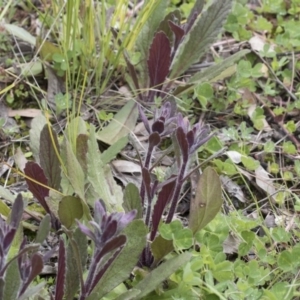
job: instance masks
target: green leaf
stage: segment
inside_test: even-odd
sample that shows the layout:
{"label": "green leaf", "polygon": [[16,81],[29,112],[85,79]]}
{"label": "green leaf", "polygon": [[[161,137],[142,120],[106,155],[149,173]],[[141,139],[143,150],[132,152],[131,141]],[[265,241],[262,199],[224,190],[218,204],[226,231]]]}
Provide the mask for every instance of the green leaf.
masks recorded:
{"label": "green leaf", "polygon": [[80,134],[77,136],[76,143],[76,157],[85,175],[87,172],[87,160],[88,142],[88,135],[86,134]]}
{"label": "green leaf", "polygon": [[[101,159],[100,150],[99,152],[98,146],[95,135],[95,128],[92,124],[90,127],[90,134],[88,142],[88,148],[87,159],[88,171],[87,176],[88,180],[91,184],[98,195],[104,202],[108,211],[110,212],[115,211],[124,211],[122,207],[123,197],[122,191],[120,186],[118,186],[113,177],[109,165],[105,165]],[[94,203],[88,203],[93,207]]]}
{"label": "green leaf", "polygon": [[194,198],[191,202],[189,222],[189,228],[195,233],[205,227],[216,215],[219,211],[222,205],[223,200],[222,199],[221,183],[218,175],[212,167],[207,167],[201,176],[196,189],[196,194]]}
{"label": "green leaf", "polygon": [[138,300],[145,296],[155,289],[158,285],[168,278],[173,273],[177,271],[177,270],[188,262],[189,262],[192,257],[192,253],[188,252],[185,252],[168,260],[160,265],[155,269],[149,273],[146,277],[134,287],[142,292],[134,299]]}
{"label": "green leaf", "polygon": [[17,296],[21,282],[21,280],[18,265],[16,258],[8,267],[5,273],[5,276],[4,281],[5,279],[4,291],[3,300],[10,300],[19,298]]}
{"label": "green leaf", "polygon": [[154,257],[154,260],[153,265],[155,265],[155,266],[168,254],[172,251],[174,250],[173,241],[164,239],[161,235],[158,235],[151,244],[151,251]]}
{"label": "green leaf", "polygon": [[241,156],[241,160],[244,166],[249,170],[253,171],[257,169],[260,165],[260,162],[256,160],[251,157],[247,156]]}
{"label": "green leaf", "polygon": [[[0,199],[0,215],[2,215],[6,217],[8,217],[9,214],[11,210],[5,203],[4,201]],[[2,198],[1,192],[0,190],[0,195]],[[2,187],[0,187],[0,188],[4,188]]]}
{"label": "green leaf", "polygon": [[85,199],[84,194],[84,187],[85,177],[82,169],[71,147],[69,142],[65,139],[64,143],[63,144],[65,151],[66,159],[65,159],[67,174],[69,180],[73,188],[76,193],[81,199]]}
{"label": "green leaf", "polygon": [[140,293],[141,291],[140,290],[132,289],[126,292],[127,293],[122,294],[115,299],[116,300],[134,300],[138,298],[136,298]]}
{"label": "green leaf", "polygon": [[101,159],[104,164],[106,164],[112,161],[128,143],[128,137],[126,136],[124,136],[117,141],[101,154]]}
{"label": "green leaf", "polygon": [[177,250],[181,250],[190,248],[193,244],[193,232],[188,228],[184,228],[174,233],[174,246]]}
{"label": "green leaf", "polygon": [[228,280],[233,280],[234,278],[233,269],[233,265],[231,262],[227,261],[223,261],[215,265],[213,269],[212,273],[214,277],[218,282],[222,282]]}
{"label": "green leaf", "polygon": [[123,207],[126,213],[134,209],[138,210],[137,211],[136,219],[141,219],[143,216],[143,209],[141,203],[141,198],[139,192],[139,190],[134,183],[130,183],[125,187],[124,194],[124,198]]}
{"label": "green leaf", "polygon": [[17,37],[18,38],[25,42],[26,42],[34,46],[36,43],[36,38],[33,36],[26,30],[21,27],[11,24],[5,24],[5,23],[1,25],[15,38]]}
{"label": "green leaf", "polygon": [[285,250],[279,254],[278,261],[278,267],[282,270],[286,272],[294,270],[294,265],[295,267],[294,260],[295,259],[293,256],[288,250]]}
{"label": "green leaf", "polygon": [[59,204],[58,214],[61,222],[66,228],[70,228],[74,223],[76,219],[81,219],[83,215],[83,208],[81,199],[77,197],[71,196],[66,196],[61,199],[61,200]]}
{"label": "green leaf", "polygon": [[31,124],[31,128],[29,132],[30,140],[30,147],[36,162],[39,163],[40,147],[40,135],[42,130],[47,122],[46,118],[41,114],[40,114],[32,120]]}
{"label": "green leaf", "polygon": [[232,5],[232,0],[222,0],[224,1],[215,0],[208,8],[208,9],[201,14],[195,22],[193,26],[189,32],[185,37],[183,41],[178,48],[171,66],[171,73],[170,78],[175,78],[182,74],[194,63],[200,60],[200,59],[205,53],[210,45],[217,39],[220,32]]}
{"label": "green leaf", "polygon": [[25,300],[32,299],[32,296],[38,295],[42,290],[46,284],[46,282],[43,282],[36,285],[31,288],[28,288],[24,293],[24,294],[17,299],[19,300]]}
{"label": "green leaf", "polygon": [[161,223],[159,226],[159,232],[164,239],[168,240],[172,240],[175,233],[182,230],[183,228],[181,221],[177,220],[175,220],[170,223],[166,224],[167,223]]}
{"label": "green leaf", "polygon": [[194,86],[204,82],[215,82],[219,80],[222,80],[232,75],[236,72],[236,67],[235,63],[239,60],[244,56],[251,52],[248,50],[242,50],[225,59],[221,62],[217,64],[211,66],[202,71],[195,74],[189,79],[185,86],[180,86],[175,89],[174,94],[177,96],[183,93],[187,92],[193,88]]}
{"label": "green leaf", "polygon": [[146,236],[148,232],[148,229],[142,220],[134,220],[125,228],[121,234],[125,234],[127,241],[122,251],[103,276],[93,291],[93,293],[86,300],[98,300],[108,293],[122,282],[127,279],[130,273],[136,265],[143,250],[146,244]]}
{"label": "green leaf", "polygon": [[36,243],[43,243],[43,242],[46,238],[50,230],[51,226],[51,219],[49,214],[47,214],[42,220],[40,223],[37,234],[35,239]]}
{"label": "green leaf", "polygon": [[126,103],[126,104],[114,117],[108,126],[101,130],[97,132],[97,139],[102,141],[109,145],[113,145],[115,143],[120,139],[128,135],[135,127],[138,116],[138,112],[136,103],[132,99]]}
{"label": "green leaf", "polygon": [[48,185],[54,189],[59,190],[60,188],[61,177],[60,162],[58,157],[60,150],[57,136],[56,132],[52,129],[50,125],[45,124],[40,134],[40,151],[39,155],[40,161],[40,165],[43,169],[44,173],[48,180]]}
{"label": "green leaf", "polygon": [[140,32],[136,41],[136,47],[142,53],[140,60],[146,59],[148,55],[148,51],[151,43],[156,32],[161,22],[165,16],[165,12],[169,4],[169,0],[158,0],[151,3],[151,1],[145,1],[143,9],[148,6],[150,9],[144,12],[143,18],[147,18],[145,23]]}

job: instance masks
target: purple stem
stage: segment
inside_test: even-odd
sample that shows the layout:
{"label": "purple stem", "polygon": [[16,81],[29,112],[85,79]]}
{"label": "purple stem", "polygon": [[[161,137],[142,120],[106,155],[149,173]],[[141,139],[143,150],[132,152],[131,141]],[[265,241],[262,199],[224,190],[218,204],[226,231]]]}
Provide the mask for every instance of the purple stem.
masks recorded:
{"label": "purple stem", "polygon": [[[145,161],[144,166],[144,168],[149,170],[150,169],[150,165],[152,153],[154,149],[155,148],[150,145],[149,145]],[[147,209],[145,222],[148,227],[149,227],[150,218],[151,210],[151,205],[152,199],[150,199],[150,195],[146,195],[148,196],[148,204]],[[140,191],[140,195],[142,202],[142,206],[144,206],[145,200],[145,196],[146,190],[144,182],[142,182]]]}
{"label": "purple stem", "polygon": [[186,170],[187,162],[189,161],[184,161],[186,162],[183,162],[178,175],[176,182],[175,188],[170,202],[171,204],[170,208],[166,221],[166,223],[170,223],[175,213],[176,208],[180,194],[182,186],[184,182],[184,177]]}
{"label": "purple stem", "polygon": [[98,255],[96,254],[95,254],[91,262],[88,275],[85,283],[83,287],[82,288],[81,294],[80,296],[80,300],[85,300],[89,295],[89,290],[93,281],[94,275],[96,271],[97,264],[95,258]]}

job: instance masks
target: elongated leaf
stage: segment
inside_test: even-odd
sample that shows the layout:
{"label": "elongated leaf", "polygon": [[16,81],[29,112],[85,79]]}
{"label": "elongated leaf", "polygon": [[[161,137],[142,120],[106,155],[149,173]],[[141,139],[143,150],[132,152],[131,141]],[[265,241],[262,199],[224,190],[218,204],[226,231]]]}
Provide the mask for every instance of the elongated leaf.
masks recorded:
{"label": "elongated leaf", "polygon": [[184,35],[184,31],[180,26],[175,23],[171,21],[169,21],[169,25],[171,29],[175,36],[174,49],[176,50],[178,47],[181,40]]}
{"label": "elongated leaf", "polygon": [[66,270],[66,252],[64,243],[62,239],[60,239],[59,246],[58,266],[56,281],[55,294],[55,300],[62,300],[64,296],[64,286]]}
{"label": "elongated leaf", "polygon": [[150,87],[154,87],[156,89],[161,89],[164,82],[169,72],[169,68],[171,63],[171,47],[170,42],[168,38],[165,33],[161,31],[161,32],[156,33],[149,50],[149,54],[147,62],[149,74],[150,82]]}
{"label": "elongated leaf", "polygon": [[136,209],[137,211],[136,219],[138,219],[142,218],[142,213],[143,211],[141,203],[141,198],[139,193],[139,189],[133,183],[129,183],[126,187],[124,193],[124,201],[123,205],[125,212],[128,212],[133,210]]}
{"label": "elongated leaf", "polygon": [[74,232],[72,237],[69,236],[70,240],[67,250],[67,269],[66,276],[65,299],[68,300],[73,300],[74,296],[77,292],[80,286],[80,277],[84,274],[87,257],[87,248],[88,250],[87,240],[86,236],[85,236],[78,227]]}
{"label": "elongated leaf", "polygon": [[41,290],[43,289],[46,284],[46,282],[42,282],[42,283],[36,285],[31,288],[27,289],[23,294],[22,296],[18,297],[18,300],[26,300],[31,299],[32,296],[37,295],[38,295]]}
{"label": "elongated leaf", "polygon": [[224,1],[215,0],[201,16],[195,22],[193,26],[185,37],[183,41],[178,48],[171,66],[171,73],[170,77],[175,78],[182,74],[194,63],[200,60],[200,59],[205,53],[208,48],[218,37],[218,35],[221,31],[222,27],[231,8],[232,0],[222,0]]}
{"label": "elongated leaf", "polygon": [[167,184],[163,186],[163,187],[159,193],[158,198],[154,206],[153,212],[152,215],[152,226],[150,239],[152,240],[155,238],[158,228],[160,220],[161,222],[162,216],[166,206],[170,200],[172,196],[172,193],[175,187],[176,181],[174,180]]}
{"label": "elongated leaf", "polygon": [[6,30],[13,36],[18,38],[34,46],[36,43],[36,37],[33,36],[27,31],[21,27],[17,26],[13,24],[6,24],[4,23],[3,25]]}
{"label": "elongated leaf", "polygon": [[101,154],[101,159],[104,164],[106,164],[112,161],[128,143],[128,137],[126,136],[122,138],[121,138]]}
{"label": "elongated leaf", "polygon": [[140,293],[141,291],[140,290],[132,289],[130,290],[125,293],[118,296],[115,300],[132,300],[136,299],[136,298]]}
{"label": "elongated leaf", "polygon": [[188,33],[190,29],[191,29],[194,24],[194,23],[201,12],[204,6],[205,2],[204,0],[196,0],[196,2],[193,7],[187,20],[185,28],[185,32]]}
{"label": "elongated leaf", "polygon": [[[12,203],[14,202],[15,198],[15,197],[9,190],[5,188],[1,185],[0,186],[0,197]],[[5,208],[3,208],[4,212],[3,213],[5,216]]]}
{"label": "elongated leaf", "polygon": [[[170,12],[165,16],[163,20],[160,24],[157,31],[158,32],[162,31],[166,34],[172,45],[174,40],[173,31],[170,27],[169,23],[171,22],[174,24],[180,24],[181,20],[181,15],[180,10],[176,9],[176,10]],[[182,29],[183,33],[185,32]]]}
{"label": "elongated leaf", "polygon": [[17,260],[14,260],[8,267],[5,274],[5,279],[3,299],[2,297],[1,299],[5,300],[18,299],[18,297],[17,297],[21,283],[21,280],[18,267]]}
{"label": "elongated leaf", "polygon": [[144,6],[150,8],[143,17],[147,17],[147,20],[142,29],[140,33],[136,42],[137,50],[141,51],[142,55],[141,59],[146,59],[151,42],[161,22],[164,18],[166,10],[169,4],[169,0],[158,0],[153,2],[149,1],[146,1]]}
{"label": "elongated leaf", "polygon": [[136,265],[144,247],[146,243],[146,237],[148,230],[147,228],[142,220],[134,220],[126,227],[122,233],[126,235],[127,239],[126,244],[121,252],[111,266],[103,276],[96,287],[92,294],[86,300],[96,300],[100,299],[109,292],[115,287],[125,280]]}
{"label": "elongated leaf", "polygon": [[42,130],[44,126],[47,122],[46,118],[41,114],[40,114],[32,120],[31,124],[31,128],[29,133],[30,137],[30,147],[36,162],[39,163],[40,145],[40,135]]}
{"label": "elongated leaf", "polygon": [[138,111],[136,103],[131,99],[114,117],[114,118],[109,125],[100,131],[97,132],[97,139],[101,140],[109,145],[113,145],[116,142],[121,138],[128,135],[135,127],[138,115]]}
{"label": "elongated leaf", "polygon": [[[29,189],[32,193],[38,200],[47,213],[51,213],[49,208],[45,200],[45,199],[49,194],[49,190],[46,186],[47,186],[47,179],[42,169],[37,163],[29,161],[26,164],[24,171],[27,177],[25,179],[27,183]],[[31,180],[29,179],[32,179],[42,184],[43,184],[43,186]]]}
{"label": "elongated leaf", "polygon": [[37,234],[35,240],[36,243],[42,243],[46,238],[50,230],[51,224],[51,219],[49,214],[47,214],[42,220],[40,223]]}
{"label": "elongated leaf", "polygon": [[186,84],[187,85],[177,87],[173,94],[177,96],[181,94],[189,91],[195,87],[198,84],[205,82],[214,82],[218,80],[223,80],[228,77],[235,73],[235,67],[233,70],[232,67],[237,61],[250,52],[250,51],[246,49],[240,51],[229,57],[225,59],[221,62],[215,65],[209,67],[204,70],[193,75]]}
{"label": "elongated leaf", "polygon": [[85,174],[87,173],[87,157],[86,159],[88,148],[88,135],[84,134],[80,134],[77,136],[76,145],[76,156],[79,163],[82,169]]}
{"label": "elongated leaf", "polygon": [[[101,198],[104,202],[108,211],[110,212],[115,211],[123,211],[122,205],[123,197],[121,187],[117,185],[112,175],[109,165],[105,165],[101,159],[100,153],[96,139],[95,131],[95,127],[91,124],[90,130],[90,134],[88,142],[88,155],[87,153],[88,169],[87,178],[93,187],[99,198]],[[92,206],[94,206],[94,203],[88,203]]]}
{"label": "elongated leaf", "polygon": [[10,212],[10,208],[7,206],[3,200],[0,200],[0,214],[6,217],[8,216]]}
{"label": "elongated leaf", "polygon": [[85,177],[82,169],[71,147],[70,143],[66,140],[65,140],[63,144],[64,146],[66,158],[66,166],[68,178],[74,190],[81,199],[85,199],[84,196],[84,189]]}
{"label": "elongated leaf", "polygon": [[221,183],[218,175],[212,167],[207,167],[204,171],[200,178],[197,186],[195,198],[191,200],[189,223],[189,227],[193,232],[194,234],[206,226],[216,215],[219,212],[223,202],[222,197]]}
{"label": "elongated leaf", "polygon": [[[221,77],[223,72],[230,67],[247,54],[251,51],[247,49],[244,49],[223,60],[223,61],[215,65],[209,67],[203,71],[195,74],[188,80],[188,84],[190,83],[194,83],[211,82],[223,79],[227,77]],[[229,74],[230,77],[233,74]]]}
{"label": "elongated leaf", "polygon": [[66,196],[61,199],[61,200],[59,204],[58,214],[61,222],[66,228],[70,228],[75,222],[76,219],[81,219],[83,215],[83,208],[81,199],[77,197],[71,196]]}
{"label": "elongated leaf", "polygon": [[188,252],[185,252],[169,260],[168,260],[160,265],[155,269],[149,273],[146,277],[135,286],[135,289],[139,290],[142,292],[135,298],[136,300],[140,299],[148,294],[156,288],[161,283],[165,280],[173,273],[177,270],[184,265],[189,262],[192,257],[192,253]]}
{"label": "elongated leaf", "polygon": [[43,268],[43,260],[40,254],[36,253],[34,253],[30,259],[31,267],[30,273],[27,279],[20,292],[20,296],[21,295],[25,292],[27,288],[36,276],[37,276],[42,272]]}
{"label": "elongated leaf", "polygon": [[40,155],[39,153],[40,160],[40,164],[44,172],[44,173],[48,180],[48,185],[54,189],[59,190],[60,186],[61,177],[60,164],[57,154],[59,154],[59,147],[57,135],[55,131],[50,127],[46,124],[43,128],[40,135]]}

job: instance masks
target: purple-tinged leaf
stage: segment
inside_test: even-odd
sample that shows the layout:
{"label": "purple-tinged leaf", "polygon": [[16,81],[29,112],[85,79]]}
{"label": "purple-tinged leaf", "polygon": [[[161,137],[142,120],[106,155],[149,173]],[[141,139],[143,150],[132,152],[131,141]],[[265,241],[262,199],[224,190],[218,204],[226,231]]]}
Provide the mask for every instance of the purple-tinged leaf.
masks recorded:
{"label": "purple-tinged leaf", "polygon": [[226,18],[232,6],[232,0],[224,0],[222,1],[216,0],[201,14],[201,16],[196,18],[193,25],[189,31],[184,37],[177,50],[170,67],[170,79],[176,78],[182,74],[193,64],[199,61],[203,56],[212,43],[216,40],[223,27],[223,24],[226,20]]}
{"label": "purple-tinged leaf", "polygon": [[169,21],[169,25],[171,29],[175,36],[174,47],[175,52],[178,47],[182,38],[183,37],[185,32],[184,29],[183,29],[178,25],[171,21]]}
{"label": "purple-tinged leaf", "polygon": [[139,115],[140,117],[145,127],[145,128],[149,134],[151,132],[149,123],[148,119],[145,114],[140,104],[138,105]]}
{"label": "purple-tinged leaf", "polygon": [[160,120],[158,120],[154,122],[152,126],[152,132],[156,132],[160,134],[163,133],[164,129],[164,122]]}
{"label": "purple-tinged leaf", "polygon": [[188,132],[186,136],[188,143],[190,149],[193,145],[195,140],[194,136],[194,132],[192,130]]}
{"label": "purple-tinged leaf", "polygon": [[163,20],[160,24],[157,30],[157,32],[163,31],[169,39],[172,44],[174,39],[173,33],[169,25],[169,22],[172,21],[176,23],[177,24],[179,24],[181,19],[181,14],[179,10],[178,9],[173,11],[172,11],[165,16]]}
{"label": "purple-tinged leaf", "polygon": [[[29,161],[28,163],[27,161],[25,168],[24,167],[24,172],[26,176],[25,180],[26,180],[28,187],[30,191],[38,200],[46,212],[50,214],[50,210],[45,200],[45,197],[49,196],[49,189],[45,187],[48,183],[47,179],[42,169],[39,165],[34,162]],[[39,184],[33,181],[34,180],[42,184],[42,185]]]}
{"label": "purple-tinged leaf", "polygon": [[168,120],[171,116],[173,112],[174,114],[173,108],[170,102],[169,101],[165,103],[164,104],[161,108],[160,112],[160,116],[164,118],[166,120]]}
{"label": "purple-tinged leaf", "polygon": [[77,224],[82,233],[87,236],[96,243],[96,237],[92,230],[91,230],[86,226],[82,224],[78,221],[77,220]]}
{"label": "purple-tinged leaf", "polygon": [[101,244],[103,244],[107,242],[112,238],[113,238],[116,233],[118,224],[116,220],[112,220],[104,230],[101,237]]}
{"label": "purple-tinged leaf", "polygon": [[182,158],[183,163],[186,163],[188,161],[189,155],[189,148],[188,143],[186,137],[186,136],[182,127],[178,127],[176,131],[176,136],[178,143],[179,146],[181,150]]}
{"label": "purple-tinged leaf", "polygon": [[[7,253],[7,252],[9,249],[16,233],[17,228],[10,228],[9,231],[7,231],[2,241],[1,241],[3,246],[4,254],[5,256]],[[4,222],[6,222],[2,220],[2,219],[0,220]]]}
{"label": "purple-tinged leaf", "polygon": [[201,12],[202,12],[205,2],[204,0],[197,0],[192,9],[186,23],[185,29],[185,33],[188,33],[191,28],[194,24],[195,21]]}
{"label": "purple-tinged leaf", "polygon": [[161,139],[158,133],[156,132],[154,132],[150,134],[149,139],[149,148],[152,149],[158,145],[160,143]]}
{"label": "purple-tinged leaf", "polygon": [[98,264],[103,257],[110,252],[111,252],[125,245],[126,241],[126,236],[124,235],[119,235],[121,236],[114,237],[114,238],[110,240],[105,244],[100,252],[96,254],[95,259],[95,263]]}
{"label": "purple-tinged leaf", "polygon": [[199,15],[197,12],[192,12],[189,17],[189,22],[186,23],[184,29],[185,34],[188,34],[190,30],[195,22]]}
{"label": "purple-tinged leaf", "polygon": [[80,286],[84,286],[83,278],[83,274],[85,270],[87,258],[87,254],[88,244],[86,236],[83,234],[79,228],[74,231],[67,231],[69,239],[66,256],[67,262],[65,285],[65,299],[67,300],[74,299],[75,294],[77,293]]}
{"label": "purple-tinged leaf", "polygon": [[196,134],[196,136],[194,144],[191,148],[190,150],[190,154],[191,154],[196,151],[199,147],[206,143],[207,141],[211,139],[214,134],[215,133],[210,133],[209,127],[207,126],[200,128]]}
{"label": "purple-tinged leaf", "polygon": [[95,202],[94,217],[95,222],[101,224],[104,216],[108,213],[106,213],[106,208],[104,202],[101,200]]}
{"label": "purple-tinged leaf", "polygon": [[134,220],[137,214],[137,210],[135,209],[129,212],[124,214],[125,213],[120,213],[118,214],[122,216],[117,220],[118,227],[117,234],[118,234],[127,226]]}
{"label": "purple-tinged leaf", "polygon": [[145,168],[142,168],[142,179],[143,179],[142,183],[144,186],[147,194],[148,200],[148,201],[152,200],[150,199],[151,191],[151,179],[149,170]]}
{"label": "purple-tinged leaf", "polygon": [[150,82],[150,86],[160,90],[169,72],[169,68],[171,63],[171,49],[170,42],[168,38],[164,32],[158,32],[155,36],[150,47],[149,52],[149,56],[147,62],[149,74]]}
{"label": "purple-tinged leaf", "polygon": [[31,265],[30,274],[23,286],[19,294],[20,297],[25,291],[34,278],[40,274],[42,272],[43,268],[43,260],[40,254],[34,253],[31,258]]}
{"label": "purple-tinged leaf", "polygon": [[40,138],[40,151],[39,155],[41,168],[42,168],[47,179],[48,185],[56,190],[60,190],[61,175],[60,162],[58,158],[59,150],[59,145],[57,135],[55,131],[50,127],[46,123],[41,131]]}
{"label": "purple-tinged leaf", "polygon": [[56,279],[55,296],[55,300],[62,300],[64,296],[64,288],[66,269],[66,252],[64,243],[62,239],[60,239],[59,246],[58,265],[58,267]]}
{"label": "purple-tinged leaf", "polygon": [[21,221],[23,212],[24,210],[24,206],[22,196],[21,194],[18,194],[13,204],[11,213],[10,218],[11,218],[10,225],[14,228],[18,228],[19,225]]}
{"label": "purple-tinged leaf", "polygon": [[[159,193],[157,201],[154,206],[152,216],[152,226],[150,240],[153,241],[156,235],[160,221],[161,221],[163,213],[167,204],[171,200],[174,189],[176,184],[176,180],[174,180],[163,186],[162,190]],[[171,177],[175,178],[175,174]]]}
{"label": "purple-tinged leaf", "polygon": [[98,273],[95,275],[90,288],[89,293],[90,294],[91,294],[93,290],[96,286],[105,273],[107,271],[114,261],[118,256],[121,251],[122,251],[123,247],[120,247],[108,260]]}
{"label": "purple-tinged leaf", "polygon": [[[130,59],[128,53],[125,51],[123,52],[125,61],[130,75],[132,79],[136,89],[139,90],[140,90],[138,78],[135,67],[133,65],[130,61]],[[142,97],[140,93],[138,93],[140,100],[142,100],[141,97]]]}
{"label": "purple-tinged leaf", "polygon": [[[105,255],[119,248],[124,246],[126,242],[126,237],[125,235],[121,235],[112,239],[104,245],[104,246],[101,251],[96,250],[94,253],[89,270],[89,271],[82,293],[85,295],[89,295],[92,289],[92,287],[96,273],[98,268],[98,264],[101,263],[102,260]],[[80,299],[86,299],[82,297],[81,297]]]}

